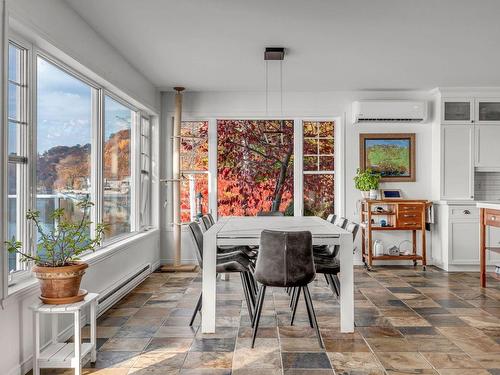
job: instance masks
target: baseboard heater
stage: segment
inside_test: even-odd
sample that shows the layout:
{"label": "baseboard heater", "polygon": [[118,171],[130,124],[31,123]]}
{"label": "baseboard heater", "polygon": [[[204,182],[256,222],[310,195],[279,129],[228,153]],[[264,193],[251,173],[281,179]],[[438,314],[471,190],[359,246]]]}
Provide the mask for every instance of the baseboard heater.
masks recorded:
{"label": "baseboard heater", "polygon": [[110,290],[106,292],[98,299],[98,316],[102,315],[106,311],[109,309],[144,280],[151,272],[151,265],[147,265],[142,268],[116,286]]}

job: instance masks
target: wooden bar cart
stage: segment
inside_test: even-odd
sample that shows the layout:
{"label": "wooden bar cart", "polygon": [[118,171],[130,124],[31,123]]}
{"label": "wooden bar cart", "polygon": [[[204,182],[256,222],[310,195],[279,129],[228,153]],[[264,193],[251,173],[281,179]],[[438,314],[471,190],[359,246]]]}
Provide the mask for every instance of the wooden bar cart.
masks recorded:
{"label": "wooden bar cart", "polygon": [[[374,260],[412,260],[415,267],[420,260],[425,271],[426,265],[426,233],[427,209],[433,204],[429,201],[425,200],[408,200],[398,199],[376,200],[365,199],[361,201],[360,218],[362,237],[362,259],[367,269],[371,269]],[[373,250],[373,231],[412,231],[412,250],[411,254],[397,255],[374,255]],[[417,231],[421,232],[421,248],[420,255],[417,251]],[[383,218],[386,223],[385,227],[375,222],[375,220],[380,220]]]}

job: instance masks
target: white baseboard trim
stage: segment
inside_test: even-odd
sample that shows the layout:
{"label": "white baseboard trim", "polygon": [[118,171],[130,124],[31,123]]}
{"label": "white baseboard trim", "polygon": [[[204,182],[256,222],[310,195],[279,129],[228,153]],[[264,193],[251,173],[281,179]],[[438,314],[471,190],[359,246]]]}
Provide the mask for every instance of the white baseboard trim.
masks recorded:
{"label": "white baseboard trim", "polygon": [[[160,259],[160,265],[173,264],[175,260],[176,259],[170,258],[166,258],[168,259]],[[181,264],[198,264],[198,263],[197,259],[182,259],[181,262]]]}

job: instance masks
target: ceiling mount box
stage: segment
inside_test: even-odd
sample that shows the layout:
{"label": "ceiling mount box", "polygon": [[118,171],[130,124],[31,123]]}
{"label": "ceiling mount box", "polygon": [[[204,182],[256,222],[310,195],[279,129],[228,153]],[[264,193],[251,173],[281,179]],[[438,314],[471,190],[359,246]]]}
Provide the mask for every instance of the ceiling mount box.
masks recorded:
{"label": "ceiling mount box", "polygon": [[425,121],[427,112],[427,103],[423,101],[397,100],[363,100],[353,102],[353,123],[363,123],[376,122],[380,123],[387,122],[395,123],[399,122],[403,123],[414,122],[421,122]]}

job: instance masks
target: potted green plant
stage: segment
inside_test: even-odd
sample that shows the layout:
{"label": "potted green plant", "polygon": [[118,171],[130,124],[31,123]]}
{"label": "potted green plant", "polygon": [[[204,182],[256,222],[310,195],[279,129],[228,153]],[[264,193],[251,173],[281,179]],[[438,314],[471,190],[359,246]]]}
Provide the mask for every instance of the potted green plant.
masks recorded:
{"label": "potted green plant", "polygon": [[90,208],[94,205],[89,200],[77,202],[76,207],[82,211],[82,218],[74,222],[65,213],[64,208],[55,209],[50,215],[50,219],[57,223],[50,231],[45,231],[40,224],[40,211],[28,211],[26,218],[35,224],[38,235],[38,241],[35,253],[33,254],[24,251],[21,242],[14,237],[6,243],[9,253],[17,253],[21,255],[20,262],[33,262],[32,272],[39,281],[41,292],[41,299],[44,303],[55,304],[73,303],[83,299],[87,291],[80,291],[80,283],[88,264],[80,261],[80,255],[94,250],[101,244],[106,226],[102,224],[97,224],[93,236],[91,236],[89,214]]}
{"label": "potted green plant", "polygon": [[363,171],[358,168],[357,173],[354,179],[356,189],[360,190],[363,198],[367,198],[376,199],[378,192],[379,183],[381,178],[381,174],[375,173],[370,169],[367,169]]}

